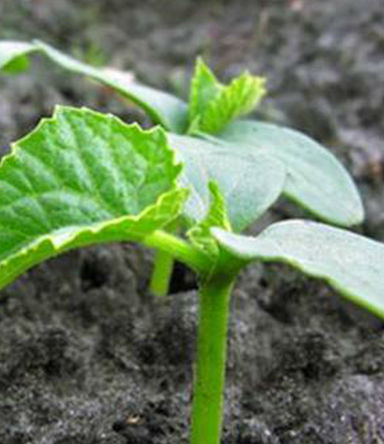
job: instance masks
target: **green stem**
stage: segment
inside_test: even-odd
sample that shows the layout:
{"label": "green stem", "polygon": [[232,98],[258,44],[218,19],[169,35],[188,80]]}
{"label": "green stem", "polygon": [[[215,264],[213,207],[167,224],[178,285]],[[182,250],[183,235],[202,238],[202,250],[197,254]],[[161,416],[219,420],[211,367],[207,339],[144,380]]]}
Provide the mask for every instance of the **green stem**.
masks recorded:
{"label": "green stem", "polygon": [[157,296],[166,296],[169,291],[170,282],[172,274],[174,262],[174,259],[172,255],[166,252],[160,250],[156,250],[155,255],[154,262],[154,266],[150,283],[150,288],[153,294]]}
{"label": "green stem", "polygon": [[[154,265],[152,273],[150,284],[150,288],[153,294],[157,296],[166,296],[169,292],[170,283],[172,275],[174,264],[174,256],[167,251],[157,249],[155,253],[154,261]],[[165,231],[171,234],[176,234],[179,230],[179,219],[174,220],[174,221],[167,225]]]}
{"label": "green stem", "polygon": [[199,274],[203,274],[210,269],[212,264],[210,259],[188,243],[179,237],[161,230],[157,230],[139,241],[148,247],[157,249],[170,255],[187,265]]}
{"label": "green stem", "polygon": [[234,280],[228,276],[216,275],[201,285],[199,296],[199,314],[196,374],[192,415],[192,421],[191,444],[219,444],[222,424],[225,375],[227,333],[227,328],[230,296]]}

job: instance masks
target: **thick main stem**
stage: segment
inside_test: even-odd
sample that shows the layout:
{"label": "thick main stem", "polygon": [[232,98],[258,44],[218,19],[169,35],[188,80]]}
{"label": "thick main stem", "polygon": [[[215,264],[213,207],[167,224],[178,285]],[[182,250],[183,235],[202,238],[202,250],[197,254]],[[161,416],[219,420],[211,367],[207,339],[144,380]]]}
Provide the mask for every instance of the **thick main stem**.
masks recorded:
{"label": "thick main stem", "polygon": [[155,255],[154,262],[154,266],[150,283],[150,288],[153,294],[157,296],[165,296],[169,293],[170,282],[172,274],[174,263],[174,259],[172,255],[166,252],[160,250],[156,250]]}
{"label": "thick main stem", "polygon": [[220,444],[223,411],[227,336],[227,330],[230,296],[234,280],[226,276],[217,275],[202,285],[199,295],[199,318],[197,352],[197,362],[192,417],[191,444]]}

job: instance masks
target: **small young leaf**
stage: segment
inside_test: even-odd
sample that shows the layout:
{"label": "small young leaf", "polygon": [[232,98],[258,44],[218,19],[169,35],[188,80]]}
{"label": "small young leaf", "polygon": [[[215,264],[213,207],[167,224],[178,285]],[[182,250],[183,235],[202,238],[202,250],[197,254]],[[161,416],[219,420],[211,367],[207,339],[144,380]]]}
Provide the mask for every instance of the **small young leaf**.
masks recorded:
{"label": "small young leaf", "polygon": [[220,138],[232,144],[232,149],[243,154],[266,153],[281,161],[287,169],[287,178],[284,189],[285,195],[320,218],[337,225],[348,226],[360,223],[364,217],[364,211],[359,194],[349,174],[336,158],[327,150],[310,138],[296,131],[267,123],[247,121],[240,121],[231,124],[220,134]]}
{"label": "small young leaf", "polygon": [[30,134],[15,144],[12,153],[1,160],[0,172],[0,288],[8,283],[31,266],[63,251],[93,243],[128,240],[138,240],[169,223],[180,214],[187,195],[187,191],[176,188],[175,182],[182,168],[174,163],[174,154],[167,144],[165,133],[159,128],[145,132],[136,125],[127,125],[111,115],[103,115],[89,110],[58,107],[52,119],[46,119]]}
{"label": "small young leaf", "polygon": [[231,230],[230,223],[227,216],[227,211],[225,201],[215,181],[208,184],[211,197],[211,202],[209,210],[205,218],[200,222],[192,227],[187,233],[188,238],[190,239],[192,243],[211,257],[215,257],[219,252],[218,246],[210,231],[210,227],[220,227],[230,231]]}
{"label": "small young leaf", "polygon": [[34,51],[39,51],[63,68],[73,72],[87,76],[113,89],[123,96],[127,98],[143,109],[152,119],[155,123],[159,123],[167,129],[177,132],[183,132],[187,125],[187,105],[181,100],[172,95],[156,89],[148,87],[130,79],[120,71],[93,67],[85,63],[81,62],[42,42],[36,41],[30,44],[20,42],[4,41],[0,43],[0,70],[6,65],[20,57]]}
{"label": "small young leaf", "polygon": [[258,104],[266,92],[265,85],[265,78],[255,76],[245,73],[236,78],[228,85],[222,85],[201,59],[198,59],[191,87],[189,117],[190,125],[193,130],[199,130],[208,134],[215,134],[222,130],[229,123],[233,120],[252,111]]}
{"label": "small young leaf", "polygon": [[216,99],[209,103],[201,119],[200,129],[209,134],[216,134],[224,128],[233,120],[243,115],[250,113],[258,104],[266,92],[265,85],[265,79],[260,77],[256,77],[249,74],[245,73],[232,81],[230,85],[224,87]]}
{"label": "small young leaf", "polygon": [[185,165],[180,181],[182,185],[187,187],[192,191],[183,213],[195,223],[203,220],[209,210],[210,204],[208,185],[210,181],[216,182],[226,202],[229,221],[234,231],[242,231],[260,217],[277,199],[281,194],[286,176],[285,169],[281,162],[262,153],[254,155],[242,154],[237,153],[230,144],[221,143],[215,139],[215,143],[194,137],[182,136],[169,134],[168,138],[171,147],[175,149],[179,158]]}
{"label": "small young leaf", "polygon": [[311,276],[325,280],[332,286],[350,300],[359,305],[366,308],[378,316],[384,318],[384,244],[377,242],[347,231],[318,223],[299,220],[291,220],[282,222],[272,225],[256,237],[236,235],[215,227],[212,231],[219,244],[233,255],[247,262],[252,260],[284,262],[298,269]]}
{"label": "small young leaf", "polygon": [[190,122],[193,122],[203,114],[209,103],[217,98],[223,87],[209,68],[200,57],[196,62],[196,66],[191,85],[189,107],[189,116]]}

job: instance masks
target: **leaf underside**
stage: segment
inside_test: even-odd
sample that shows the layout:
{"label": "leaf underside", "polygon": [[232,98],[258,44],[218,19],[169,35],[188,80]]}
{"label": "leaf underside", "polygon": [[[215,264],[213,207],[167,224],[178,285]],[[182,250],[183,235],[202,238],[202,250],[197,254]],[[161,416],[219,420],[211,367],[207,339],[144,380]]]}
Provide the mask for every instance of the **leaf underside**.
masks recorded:
{"label": "leaf underside", "polygon": [[144,131],[136,125],[126,125],[114,116],[100,114],[89,110],[58,107],[53,118],[43,120],[36,130],[12,146],[11,154],[3,158],[0,167],[0,289],[30,267],[50,257],[70,249],[96,243],[129,240],[140,240],[148,234],[168,224],[180,214],[188,193],[175,185],[182,166],[175,164],[173,151],[168,147],[165,134],[160,128]]}
{"label": "leaf underside", "polygon": [[353,302],[369,310],[378,316],[384,319],[384,245],[380,243],[350,232],[318,223],[299,220],[291,220],[282,222],[272,225],[256,237],[252,237],[233,234],[217,228],[212,229],[213,234],[221,246],[235,256],[247,262],[254,260],[270,262],[284,262],[298,269],[311,276],[325,280],[333,287]]}
{"label": "leaf underside", "polygon": [[239,154],[229,145],[218,145],[207,140],[192,137],[168,134],[169,144],[176,150],[178,157],[185,165],[180,179],[181,185],[190,189],[190,196],[185,207],[184,214],[194,223],[201,221],[206,217],[210,207],[210,193],[208,187],[210,181],[216,182],[225,201],[228,213],[228,218],[233,230],[239,233],[255,221],[273,204],[281,194],[286,176],[284,167],[280,162],[263,153],[259,153],[255,155]]}
{"label": "leaf underside", "polygon": [[316,142],[303,134],[293,130],[266,123],[253,121],[241,121],[230,124],[219,136],[220,139],[230,143],[233,150],[240,154],[261,153],[267,154],[283,163],[287,171],[287,178],[284,188],[285,195],[323,220],[341,226],[349,226],[361,223],[364,217],[364,211],[358,191],[350,176],[343,166],[331,153]]}
{"label": "leaf underside", "polygon": [[93,67],[77,60],[56,49],[51,46],[39,41],[29,43],[10,41],[0,41],[0,70],[7,70],[7,67],[12,69],[12,62],[18,65],[14,71],[18,70],[22,68],[22,58],[33,52],[40,52],[65,69],[91,78],[111,88],[143,109],[151,118],[156,123],[160,124],[167,129],[179,133],[183,132],[187,125],[188,115],[186,103],[174,96],[164,92],[141,84],[133,80],[122,71],[107,69]]}

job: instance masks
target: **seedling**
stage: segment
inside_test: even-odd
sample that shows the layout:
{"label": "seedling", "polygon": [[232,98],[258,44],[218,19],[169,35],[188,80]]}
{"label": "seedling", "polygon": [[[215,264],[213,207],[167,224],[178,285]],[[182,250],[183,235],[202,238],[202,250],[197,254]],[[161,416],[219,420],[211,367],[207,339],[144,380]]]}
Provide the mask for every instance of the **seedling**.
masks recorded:
{"label": "seedling", "polygon": [[259,121],[235,121],[238,117],[252,110],[265,93],[264,80],[245,73],[226,86],[220,83],[204,63],[198,59],[192,84],[189,104],[163,92],[127,80],[123,73],[89,67],[40,42],[27,43],[1,42],[0,47],[0,68],[9,72],[26,68],[28,53],[40,52],[66,69],[88,76],[112,88],[143,108],[158,126],[148,130],[141,129],[137,124],[127,125],[116,117],[84,109],[57,107],[53,118],[43,119],[34,131],[13,145],[11,153],[3,158],[0,169],[0,287],[7,285],[32,266],[68,250],[98,243],[134,240],[159,251],[157,269],[152,285],[160,293],[165,292],[172,259],[178,259],[197,273],[199,285],[198,347],[191,431],[191,444],[219,444],[221,434],[226,352],[228,310],[231,291],[239,271],[253,261],[271,261],[287,263],[307,274],[325,280],[346,298],[384,319],[384,245],[356,234],[318,222],[292,220],[275,223],[255,237],[240,234],[260,217],[282,194],[332,225],[349,226],[362,222],[363,208],[356,187],[347,172],[331,153],[309,138],[295,131]]}

